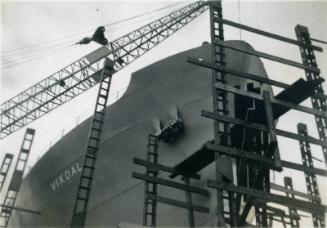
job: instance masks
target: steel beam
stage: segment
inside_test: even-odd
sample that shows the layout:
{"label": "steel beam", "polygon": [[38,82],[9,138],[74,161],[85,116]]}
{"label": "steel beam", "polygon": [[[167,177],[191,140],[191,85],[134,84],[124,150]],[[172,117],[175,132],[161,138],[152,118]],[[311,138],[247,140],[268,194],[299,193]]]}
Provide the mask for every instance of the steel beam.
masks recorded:
{"label": "steel beam", "polygon": [[[320,198],[318,197],[312,196],[299,191],[293,190],[290,189],[280,185],[274,183],[270,183],[270,186],[272,190],[274,190],[286,193],[293,194],[296,196],[302,197],[303,198],[316,200],[320,200]],[[326,172],[326,177],[327,175],[327,170]]]}
{"label": "steel beam", "polygon": [[[271,103],[275,105],[283,106],[292,109],[311,114],[316,115],[320,115],[318,116],[324,117],[327,115],[327,111],[322,111],[314,109],[299,105],[289,102],[278,99],[272,97],[271,99]],[[258,100],[263,101],[262,95],[249,92],[239,89],[225,85],[217,84],[216,83],[215,87],[225,91],[231,93],[244,96]]]}
{"label": "steel beam", "polygon": [[291,206],[300,210],[311,213],[314,213],[318,215],[323,217],[327,210],[327,208],[325,205],[321,205],[302,200],[294,199],[279,195],[269,193],[258,190],[251,188],[246,187],[236,186],[232,184],[222,183],[217,183],[216,181],[208,180],[208,187],[215,188],[228,191],[244,194],[255,198],[260,198],[260,200],[264,200],[266,202],[270,202],[280,204],[286,206]]}
{"label": "steel beam", "polygon": [[266,118],[267,124],[267,128],[269,135],[269,139],[271,144],[275,145],[273,155],[274,163],[274,167],[280,170],[281,171],[282,170],[281,166],[281,162],[278,145],[277,141],[275,125],[274,120],[272,105],[269,91],[263,91],[263,98],[265,109]]}
{"label": "steel beam", "polygon": [[[202,111],[202,116],[204,116],[210,118],[219,120],[224,122],[228,122],[233,124],[242,126],[248,128],[264,131],[267,131],[267,127],[265,125],[247,121],[241,119],[226,117],[228,116],[224,116],[207,111]],[[307,135],[302,135],[290,132],[285,131],[280,129],[275,129],[275,133],[280,136],[297,140],[305,140],[309,142],[310,143],[317,145],[325,145],[327,142],[322,141],[311,136]]]}
{"label": "steel beam", "polygon": [[302,47],[312,48],[314,50],[321,52],[324,50],[320,47],[306,43],[301,42],[297,40],[275,34],[258,29],[248,26],[238,23],[229,20],[223,19],[219,19],[219,22],[230,26],[234,27],[254,33],[264,36],[281,41],[296,45]]}
{"label": "steel beam", "polygon": [[[221,145],[216,145],[211,143],[207,143],[206,142],[205,147],[210,150],[219,152],[219,153],[223,154],[237,158],[242,158],[251,160],[256,161],[262,163],[267,166],[269,166],[266,168],[273,168],[274,166],[273,160],[264,156],[245,151],[230,147]],[[327,177],[327,170],[316,168],[309,167],[294,163],[282,160],[281,159],[281,163],[282,167],[296,170],[306,172],[313,174]]]}
{"label": "steel beam", "polygon": [[251,55],[264,58],[269,60],[285,64],[291,66],[317,73],[320,73],[320,70],[316,67],[309,66],[290,60],[286,59],[276,56],[272,55],[262,52],[257,51],[247,50],[240,48],[234,47],[220,41],[215,41],[215,43],[226,48],[236,51]]}
{"label": "steel beam", "polygon": [[162,171],[166,172],[183,176],[188,176],[194,179],[200,180],[200,175],[196,174],[193,174],[189,175],[176,169],[166,166],[161,164],[155,165],[152,163],[142,159],[137,158],[133,158],[133,163],[139,165],[153,169],[157,171],[161,170]]}
{"label": "steel beam", "polygon": [[209,191],[208,191],[204,189],[192,186],[187,186],[187,185],[164,179],[156,177],[151,177],[140,173],[134,172],[132,173],[132,177],[138,179],[149,182],[153,183],[157,183],[157,184],[171,187],[186,191],[192,192],[198,194],[206,196],[209,196]]}
{"label": "steel beam", "polygon": [[152,200],[156,200],[158,202],[170,205],[187,209],[192,210],[203,213],[209,213],[209,209],[208,208],[197,205],[186,203],[179,201],[175,200],[160,196],[156,196],[152,194],[147,194],[147,197]]}
{"label": "steel beam", "polygon": [[283,88],[287,88],[291,85],[274,80],[263,77],[259,75],[251,74],[238,71],[234,69],[219,65],[209,62],[207,62],[201,59],[187,57],[187,62],[200,66],[211,69],[216,70],[220,72],[229,74],[243,78],[253,80],[258,82],[267,84]]}
{"label": "steel beam", "polygon": [[1,207],[4,209],[9,210],[13,210],[20,211],[24,212],[38,215],[42,215],[43,214],[39,211],[37,211],[29,209],[23,208],[12,206],[10,206],[10,207],[3,204],[0,204],[0,208]]}

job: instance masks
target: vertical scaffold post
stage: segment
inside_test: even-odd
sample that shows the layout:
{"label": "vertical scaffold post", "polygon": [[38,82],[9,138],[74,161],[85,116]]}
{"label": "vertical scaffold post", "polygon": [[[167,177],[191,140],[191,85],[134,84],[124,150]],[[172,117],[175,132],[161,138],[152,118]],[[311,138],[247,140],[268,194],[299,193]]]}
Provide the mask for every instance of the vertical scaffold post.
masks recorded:
{"label": "vertical scaffold post", "polygon": [[[186,196],[188,204],[192,207],[188,209],[188,213],[189,225],[190,228],[194,228],[195,227],[194,212],[192,208],[193,203],[192,198],[192,193],[190,191],[186,191]],[[190,178],[185,176],[184,175],[183,179],[186,186],[191,186],[190,183]]]}
{"label": "vertical scaffold post", "polygon": [[[290,207],[289,208],[290,224],[292,228],[299,228],[300,225],[299,222],[298,214],[296,208]],[[293,187],[292,178],[290,177],[284,177],[284,182],[285,188],[289,189],[289,190],[293,191]],[[286,192],[286,196],[294,199],[295,197],[294,193],[292,193]]]}
{"label": "vertical scaffold post", "polygon": [[[146,226],[156,227],[156,211],[157,203],[155,199],[156,199],[157,193],[157,184],[151,182],[145,181],[145,187],[143,215],[143,225]],[[147,161],[150,162],[155,165],[158,165],[158,140],[156,136],[150,134],[148,137],[147,152]],[[146,175],[149,176],[153,177],[157,177],[159,171],[150,167],[146,167]],[[156,197],[151,197],[151,196],[155,196]]]}
{"label": "vertical scaffold post", "polygon": [[[223,19],[222,10],[222,4],[220,0],[216,1],[209,1],[210,13],[211,44],[212,46],[212,63],[219,65],[225,65],[224,58],[225,56],[224,51],[224,47],[217,45],[215,41],[224,41],[224,37],[223,24],[218,20]],[[217,226],[220,227],[226,226],[224,214],[229,214],[230,226],[237,226],[237,216],[235,200],[232,199],[235,198],[233,193],[228,194],[228,196],[224,196],[222,190],[217,190],[217,207],[216,211],[217,215]],[[225,76],[224,73],[214,70],[213,71],[212,75],[213,91],[213,109],[216,114],[226,115],[228,114],[227,105],[227,93],[224,91],[215,88],[214,84],[219,83],[226,84]],[[230,145],[230,132],[229,125],[226,123],[218,121],[214,121],[214,135],[215,143],[219,144]],[[219,169],[218,161],[220,158],[220,154],[216,152],[215,156],[216,170],[216,182],[222,182],[223,178],[221,173]],[[230,211],[226,212],[224,208],[224,205],[228,205]]]}
{"label": "vertical scaffold post", "polygon": [[[308,66],[317,68],[317,64],[313,49],[310,48],[311,42],[309,32],[307,27],[299,25],[298,24],[295,28],[296,35],[298,40],[308,46],[300,46],[300,50],[303,64]],[[318,132],[320,140],[325,141],[327,140],[327,115],[326,117],[315,115],[316,125]],[[313,108],[320,111],[327,111],[327,104],[326,99],[321,96],[312,96],[311,99]],[[305,73],[307,80],[316,80],[321,78],[320,73],[310,71],[305,69]],[[319,84],[314,91],[316,95],[323,95],[324,91],[322,85],[323,84]],[[322,145],[322,149],[325,161],[325,165],[327,166],[327,145]]]}
{"label": "vertical scaffold post", "polygon": [[2,220],[0,226],[1,227],[7,227],[12,213],[12,208],[15,206],[15,202],[21,185],[23,179],[23,175],[26,167],[32,144],[34,139],[35,131],[34,129],[28,128],[27,127],[24,137],[20,150],[15,167],[5,198],[1,208],[1,212],[0,217]]}
{"label": "vertical scaffold post", "polygon": [[268,131],[270,140],[269,144],[270,148],[269,149],[275,150],[273,151],[274,161],[274,167],[280,170],[282,169],[281,161],[279,151],[279,149],[277,145],[277,139],[275,131],[275,127],[273,113],[272,105],[270,99],[270,95],[269,91],[265,91],[264,89],[263,93],[264,103],[266,115]]}
{"label": "vertical scaffold post", "polygon": [[0,193],[2,189],[2,188],[4,184],[10,168],[12,162],[13,156],[12,154],[6,153],[1,166],[0,171]]}
{"label": "vertical scaffold post", "polygon": [[108,99],[112,75],[114,72],[114,62],[107,57],[104,63],[104,67],[102,72],[100,86],[98,91],[94,114],[92,118],[88,139],[86,151],[84,158],[83,165],[80,178],[72,216],[71,227],[84,227],[86,219],[87,213],[87,209],[91,191],[92,183],[93,178],[96,164],[97,154],[99,148],[106,110],[106,104]]}
{"label": "vertical scaffold post", "polygon": [[[311,199],[311,202],[319,204],[321,203],[320,198],[316,176],[313,174],[305,172],[305,176],[307,189],[309,195],[314,197],[316,197]],[[313,163],[310,144],[307,141],[303,140],[299,140],[302,159],[302,161],[303,165],[308,167],[313,168]],[[313,223],[314,227],[318,227],[320,228],[325,227],[325,222],[324,218],[318,217],[314,214],[312,214]],[[305,124],[301,123],[300,122],[297,126],[298,134],[306,137],[308,136],[307,127]]]}

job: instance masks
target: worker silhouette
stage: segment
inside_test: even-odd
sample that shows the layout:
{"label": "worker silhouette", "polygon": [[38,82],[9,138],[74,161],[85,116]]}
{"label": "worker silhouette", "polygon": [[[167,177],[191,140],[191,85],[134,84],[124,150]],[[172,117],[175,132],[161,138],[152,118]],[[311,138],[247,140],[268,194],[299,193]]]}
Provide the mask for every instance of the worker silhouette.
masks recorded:
{"label": "worker silhouette", "polygon": [[105,27],[101,26],[99,27],[98,27],[92,36],[93,37],[86,37],[81,40],[75,44],[80,44],[80,45],[84,44],[88,44],[92,41],[93,41],[99,44],[104,45],[108,44],[108,40],[104,37]]}
{"label": "worker silhouette", "polygon": [[[76,43],[81,45],[83,44],[87,44],[93,41],[97,43],[102,45],[106,45],[108,44],[108,40],[105,38],[104,33],[105,31],[105,27],[101,26],[97,28],[92,37],[86,37],[84,38],[80,41]],[[115,61],[122,66],[122,65],[124,62],[124,60],[120,57],[116,56],[116,54],[114,51],[113,54],[115,57]],[[114,50],[114,49],[111,43],[111,49]]]}

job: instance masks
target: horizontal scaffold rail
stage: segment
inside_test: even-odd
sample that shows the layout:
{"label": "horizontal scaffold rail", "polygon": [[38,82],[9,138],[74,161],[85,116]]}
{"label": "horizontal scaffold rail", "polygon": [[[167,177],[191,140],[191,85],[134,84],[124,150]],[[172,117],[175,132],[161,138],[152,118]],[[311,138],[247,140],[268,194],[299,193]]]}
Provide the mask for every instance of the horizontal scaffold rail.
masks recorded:
{"label": "horizontal scaffold rail", "polygon": [[[324,117],[327,115],[327,111],[321,111],[303,106],[289,102],[272,97],[271,100],[272,104],[275,105],[287,107],[287,108],[292,109],[310,114],[316,115]],[[216,86],[215,87],[221,90],[231,93],[244,96],[258,100],[262,101],[263,99],[262,95],[251,92],[246,91],[232,87],[225,85],[223,85],[218,83],[214,85]],[[320,80],[323,81],[323,80],[324,79]]]}
{"label": "horizontal scaffold rail", "polygon": [[[236,118],[233,118],[226,116],[203,110],[202,112],[202,116],[213,119],[225,122],[243,126],[243,127],[250,128],[258,130],[267,132],[268,130],[266,126],[266,125],[261,124],[240,119]],[[311,136],[305,136],[295,133],[289,132],[279,129],[275,129],[277,135],[297,140],[302,139],[300,140],[305,140],[310,143],[317,145],[326,145],[327,143],[327,142],[323,141],[322,141]]]}
{"label": "horizontal scaffold rail", "polygon": [[289,189],[285,187],[274,183],[270,183],[270,188],[273,190],[279,191],[281,192],[293,194],[300,197],[309,199],[314,200],[321,201],[320,197],[313,196],[313,195],[306,194],[302,192],[294,190]]}
{"label": "horizontal scaffold rail", "polygon": [[153,194],[147,194],[147,198],[154,200],[158,202],[170,205],[187,209],[192,210],[199,212],[205,213],[209,213],[209,209],[208,208],[193,204],[182,202],[164,197],[161,196],[157,196]]}
{"label": "horizontal scaffold rail", "polygon": [[[206,149],[233,157],[247,159],[262,163],[268,166],[269,167],[274,168],[274,161],[270,158],[260,155],[246,151],[245,151],[230,147],[221,145],[209,143],[205,143],[204,145]],[[282,160],[281,161],[281,165],[282,167],[296,170],[313,174],[323,176],[327,176],[327,170],[325,170],[317,168],[313,168],[294,163]]]}
{"label": "horizontal scaffold rail", "polygon": [[236,186],[232,184],[220,183],[215,182],[217,181],[208,180],[208,187],[224,190],[237,193],[243,194],[251,197],[258,198],[267,202],[271,202],[283,205],[288,207],[291,206],[298,209],[306,212],[313,213],[319,216],[324,217],[325,212],[327,211],[327,207],[324,205],[309,202],[280,195],[273,194],[255,189],[246,187],[238,186]]}
{"label": "horizontal scaffold rail", "polygon": [[142,159],[137,158],[133,158],[133,163],[139,165],[146,167],[153,170],[154,171],[159,171],[159,170],[173,174],[178,175],[184,176],[192,178],[199,180],[200,179],[200,175],[196,174],[188,174],[180,171],[171,167],[160,164],[155,164]]}
{"label": "horizontal scaffold rail", "polygon": [[227,73],[236,76],[256,81],[262,83],[271,85],[283,88],[287,88],[291,85],[285,83],[270,79],[257,75],[246,73],[230,68],[219,65],[205,61],[202,59],[188,57],[187,62],[200,66],[214,70],[216,70],[223,73]]}
{"label": "horizontal scaffold rail", "polygon": [[209,196],[209,191],[201,188],[196,187],[183,184],[174,181],[166,180],[161,178],[148,176],[140,173],[134,172],[132,173],[132,177],[138,179],[149,182],[171,187],[186,191],[202,195],[207,196]]}
{"label": "horizontal scaffold rail", "polygon": [[0,208],[2,208],[2,210],[14,210],[23,212],[28,213],[39,215],[42,215],[42,212],[29,209],[23,208],[12,206],[5,206],[7,205],[0,204]]}
{"label": "horizontal scaffold rail", "polygon": [[114,69],[117,72],[156,46],[184,26],[207,10],[207,6],[206,2],[199,1],[188,5],[135,30],[123,36],[79,59],[73,63],[36,84],[5,102],[1,105],[0,124],[0,138],[3,138],[16,131],[31,122],[35,120],[96,85],[99,81],[104,59],[107,57],[115,61]]}
{"label": "horizontal scaffold rail", "polygon": [[320,71],[319,69],[315,67],[309,66],[290,60],[276,56],[272,55],[262,52],[250,50],[246,50],[241,48],[235,47],[234,47],[223,42],[217,40],[215,43],[220,46],[236,51],[251,55],[264,58],[269,60],[285,64],[291,66],[306,70],[316,73],[320,73]]}
{"label": "horizontal scaffold rail", "polygon": [[323,50],[321,47],[313,45],[309,45],[305,43],[303,43],[297,40],[282,36],[268,32],[255,28],[238,23],[229,20],[218,18],[217,17],[217,21],[221,23],[225,24],[229,26],[235,27],[246,31],[258,34],[264,36],[281,41],[292,44],[302,47],[311,48],[316,51],[322,52]]}

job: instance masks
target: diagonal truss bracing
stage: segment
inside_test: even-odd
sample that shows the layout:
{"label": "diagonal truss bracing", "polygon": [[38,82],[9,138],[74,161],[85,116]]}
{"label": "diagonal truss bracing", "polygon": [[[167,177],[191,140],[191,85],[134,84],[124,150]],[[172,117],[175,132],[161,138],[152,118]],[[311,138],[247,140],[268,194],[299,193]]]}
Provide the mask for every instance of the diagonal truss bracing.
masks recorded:
{"label": "diagonal truss bracing", "polygon": [[0,138],[3,138],[14,132],[33,121],[37,119],[92,87],[98,83],[100,79],[100,72],[102,68],[105,56],[117,60],[114,67],[117,72],[147,52],[184,26],[204,12],[207,8],[206,2],[198,1],[175,11],[157,20],[131,32],[121,37],[81,58],[12,98],[2,104],[0,117],[1,129]]}

